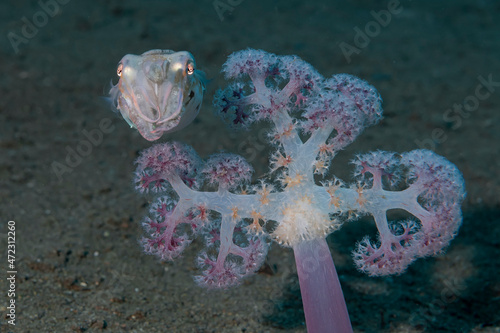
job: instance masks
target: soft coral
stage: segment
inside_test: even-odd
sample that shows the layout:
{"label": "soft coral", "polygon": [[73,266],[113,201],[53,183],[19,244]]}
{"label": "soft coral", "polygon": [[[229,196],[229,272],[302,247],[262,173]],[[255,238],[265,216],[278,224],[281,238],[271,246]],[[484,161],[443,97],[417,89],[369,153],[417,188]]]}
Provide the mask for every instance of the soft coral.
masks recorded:
{"label": "soft coral", "polygon": [[[364,81],[344,73],[325,80],[309,64],[294,56],[278,56],[257,50],[246,50],[232,54],[224,66],[226,78],[239,80],[215,95],[214,105],[232,125],[245,126],[260,120],[271,121],[274,128],[268,137],[277,147],[271,158],[271,179],[249,187],[253,170],[243,158],[232,154],[213,155],[203,164],[191,147],[178,143],[167,143],[154,146],[142,153],[138,160],[137,187],[142,190],[149,188],[166,191],[169,195],[154,206],[145,224],[150,237],[144,243],[147,251],[167,260],[179,255],[195,234],[205,234],[207,247],[197,259],[203,273],[195,278],[198,283],[210,287],[226,287],[237,284],[243,277],[255,272],[264,260],[270,238],[294,250],[309,332],[352,332],[340,285],[325,237],[354,215],[372,214],[380,234],[377,244],[366,238],[359,243],[353,257],[359,269],[371,275],[399,274],[416,258],[439,253],[456,234],[461,223],[460,206],[465,194],[462,176],[453,164],[428,150],[418,150],[401,154],[378,151],[358,156],[354,161],[357,181],[349,186],[335,178],[318,183],[316,177],[325,175],[334,156],[360,134],[364,128],[378,122],[382,116],[381,99],[377,91]],[[402,209],[415,217],[399,222],[388,222],[387,210]],[[204,179],[210,186],[217,188],[216,192],[198,191]]]}

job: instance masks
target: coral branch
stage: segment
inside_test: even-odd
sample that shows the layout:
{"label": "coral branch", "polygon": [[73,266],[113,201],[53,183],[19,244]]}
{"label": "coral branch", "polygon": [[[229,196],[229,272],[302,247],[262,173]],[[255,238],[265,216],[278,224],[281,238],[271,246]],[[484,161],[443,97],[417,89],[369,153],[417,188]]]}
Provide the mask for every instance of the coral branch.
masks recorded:
{"label": "coral branch", "polygon": [[[359,269],[371,275],[382,275],[400,273],[417,258],[437,254],[445,248],[457,233],[462,220],[460,206],[465,194],[462,176],[455,166],[443,158],[427,150],[415,150],[401,155],[380,151],[358,156],[353,163],[356,167],[355,172],[371,189],[364,191],[368,200],[362,208],[373,215],[379,231],[379,245],[374,245],[366,238],[360,242],[354,254],[355,262]],[[387,223],[386,212],[391,209],[404,209],[419,221],[409,220],[394,224]],[[408,188],[402,192],[384,190],[382,177],[386,177],[389,188],[404,179]]]}

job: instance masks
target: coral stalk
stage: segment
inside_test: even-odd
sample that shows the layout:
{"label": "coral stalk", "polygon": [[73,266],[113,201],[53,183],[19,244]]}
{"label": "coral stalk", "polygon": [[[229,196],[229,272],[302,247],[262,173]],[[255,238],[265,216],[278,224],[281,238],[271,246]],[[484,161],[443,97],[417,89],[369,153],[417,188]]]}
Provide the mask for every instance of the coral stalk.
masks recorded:
{"label": "coral stalk", "polygon": [[300,243],[293,247],[299,280],[308,333],[323,333],[327,332],[336,333],[347,333],[352,332],[352,329],[346,305],[340,283],[326,240],[322,238],[312,240]]}

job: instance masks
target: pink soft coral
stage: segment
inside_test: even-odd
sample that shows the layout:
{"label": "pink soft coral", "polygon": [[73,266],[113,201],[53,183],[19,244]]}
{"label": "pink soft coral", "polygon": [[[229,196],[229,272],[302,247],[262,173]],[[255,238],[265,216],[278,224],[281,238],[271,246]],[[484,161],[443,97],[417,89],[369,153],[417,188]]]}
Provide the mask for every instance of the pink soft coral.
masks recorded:
{"label": "pink soft coral", "polygon": [[[428,150],[418,150],[401,154],[379,151],[357,156],[354,162],[357,181],[349,186],[335,178],[318,182],[316,177],[325,177],[332,160],[338,152],[354,140],[368,126],[376,124],[382,117],[381,98],[373,86],[353,76],[341,74],[326,80],[308,64],[296,56],[279,56],[256,50],[246,50],[232,54],[224,66],[225,78],[238,80],[216,94],[213,105],[232,126],[247,126],[255,121],[268,120],[274,126],[268,138],[277,147],[271,158],[270,179],[253,186],[249,185],[253,169],[242,157],[231,154],[217,154],[202,162],[191,147],[178,143],[167,143],[153,146],[142,153],[137,162],[136,183],[140,191],[154,190],[164,192],[152,206],[150,216],[143,222],[148,235],[143,242],[146,251],[168,260],[178,256],[197,233],[205,237],[206,249],[199,256],[197,262],[203,273],[194,279],[200,284],[209,287],[228,287],[239,283],[243,277],[255,272],[265,259],[270,238],[294,250],[309,332],[352,332],[340,285],[325,239],[327,235],[341,227],[343,222],[353,216],[368,214],[372,215],[379,231],[379,239],[373,243],[367,237],[358,243],[354,258],[357,268],[371,275],[402,273],[415,258],[437,254],[445,248],[456,234],[461,223],[460,206],[465,194],[462,176],[453,164]],[[414,217],[398,222],[388,222],[387,211],[392,209],[404,209]],[[199,191],[204,182],[217,191],[211,192]]]}

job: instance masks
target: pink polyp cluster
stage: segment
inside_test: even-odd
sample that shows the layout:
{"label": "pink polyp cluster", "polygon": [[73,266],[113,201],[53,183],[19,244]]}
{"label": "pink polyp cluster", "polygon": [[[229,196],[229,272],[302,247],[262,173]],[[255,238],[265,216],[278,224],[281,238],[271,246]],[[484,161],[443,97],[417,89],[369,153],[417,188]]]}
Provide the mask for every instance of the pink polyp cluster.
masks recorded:
{"label": "pink polyp cluster", "polygon": [[[381,99],[377,91],[365,81],[346,74],[335,75],[326,80],[307,63],[295,56],[279,56],[256,50],[244,50],[231,55],[223,68],[226,78],[236,80],[215,94],[214,103],[216,110],[234,126],[245,127],[254,121],[265,120],[273,124],[268,137],[275,148],[271,155],[269,177],[254,185],[250,185],[253,168],[240,156],[226,153],[213,155],[203,162],[191,147],[175,142],[156,145],[144,151],[137,161],[136,186],[142,192],[152,189],[160,193],[143,224],[147,234],[143,241],[145,251],[167,261],[178,257],[196,235],[205,238],[205,248],[196,260],[201,272],[195,279],[199,284],[209,287],[228,287],[236,284],[259,268],[265,258],[270,240],[300,250],[302,244],[317,242],[341,227],[344,221],[360,215],[372,215],[379,232],[378,240],[372,241],[367,237],[360,241],[353,255],[357,268],[371,275],[400,274],[416,258],[437,254],[445,248],[456,234],[461,222],[460,206],[465,194],[462,176],[452,163],[428,150],[418,150],[401,154],[379,151],[358,155],[354,161],[356,182],[347,185],[333,176],[328,178],[330,165],[337,152],[353,141],[368,126],[376,124],[382,117]],[[401,221],[388,221],[387,212],[394,209],[407,211],[409,217]]]}
{"label": "pink polyp cluster", "polygon": [[288,109],[293,112],[310,99],[316,96],[322,88],[323,82],[322,76],[309,64],[295,56],[278,56],[259,50],[250,50],[233,53],[228,59],[223,68],[226,78],[239,80],[239,82],[231,84],[225,89],[217,92],[214,99],[214,105],[230,124],[247,126],[256,120],[271,120],[279,110]]}
{"label": "pink polyp cluster", "polygon": [[[268,249],[268,245],[265,240],[258,236],[247,233],[243,236],[239,236],[245,238],[245,248],[234,244],[227,248],[223,245],[219,249],[218,255],[216,255],[217,251],[213,251],[212,246],[208,246],[206,251],[204,251],[197,257],[197,266],[202,270],[202,274],[195,277],[195,281],[201,285],[211,288],[224,288],[239,284],[242,278],[251,274],[258,270],[264,261]],[[218,260],[221,254],[227,254],[226,261]],[[213,241],[214,247],[220,239]]]}
{"label": "pink polyp cluster", "polygon": [[136,188],[141,192],[146,192],[150,190],[157,192],[164,190],[164,186],[169,177],[177,176],[186,181],[192,186],[197,186],[198,171],[201,161],[197,154],[190,146],[176,142],[159,145],[155,145],[143,152],[136,162],[138,166],[136,172]]}
{"label": "pink polyp cluster", "polygon": [[[157,256],[162,260],[172,260],[180,255],[180,254],[192,240],[193,234],[197,232],[197,229],[203,222],[199,214],[179,214],[179,212],[174,213],[175,202],[169,196],[161,196],[151,207],[150,212],[150,216],[144,220],[143,225],[145,231],[149,234],[148,238],[144,237],[141,241],[146,253],[152,254]],[[184,224],[184,228],[180,225]]]}
{"label": "pink polyp cluster", "polygon": [[211,156],[206,162],[202,172],[205,176],[209,184],[224,188],[229,190],[233,190],[238,186],[250,182],[253,171],[253,169],[241,156],[233,154],[223,153],[225,154],[216,154]]}
{"label": "pink polyp cluster", "polygon": [[278,61],[278,57],[274,55],[261,50],[255,50],[249,49],[245,52],[236,52],[229,56],[223,67],[223,71],[225,74],[226,79],[234,79],[243,76],[244,74],[256,76],[265,77],[274,73],[275,67]]}
{"label": "pink polyp cluster", "polygon": [[321,97],[308,104],[303,116],[306,119],[301,122],[302,129],[307,133],[311,133],[315,130],[323,128],[332,128],[336,131],[336,135],[327,142],[333,150],[337,151],[342,149],[353,141],[362,132],[365,127],[376,124],[382,117],[382,110],[381,106],[382,100],[376,90],[366,82],[353,76],[345,74],[338,74],[329,79],[324,81],[324,88]]}
{"label": "pink polyp cluster", "polygon": [[[437,254],[443,250],[456,235],[462,220],[460,205],[465,195],[464,185],[461,174],[455,166],[445,159],[428,150],[415,150],[401,155],[385,152],[374,152],[360,156],[353,162],[356,166],[356,173],[361,176],[366,199],[365,211],[374,217],[379,233],[379,240],[374,245],[367,236],[358,244],[354,254],[355,262],[359,269],[371,275],[385,275],[403,272],[409,264],[418,258]],[[386,212],[391,209],[403,209],[414,217],[401,222],[387,222]],[[400,192],[387,190],[398,184],[406,188]],[[382,202],[377,198],[383,197],[387,198]],[[367,202],[374,200],[376,204]],[[395,192],[398,196],[394,197]]]}
{"label": "pink polyp cluster", "polygon": [[[155,192],[161,192],[150,207],[149,215],[142,222],[146,235],[141,241],[146,253],[158,256],[162,260],[172,260],[179,256],[198,234],[205,238],[207,247],[200,255],[197,262],[203,273],[195,278],[197,282],[208,287],[227,287],[239,283],[241,278],[255,272],[261,265],[267,253],[268,245],[265,235],[256,233],[242,224],[238,207],[242,205],[236,201],[234,206],[229,205],[238,196],[232,192],[240,186],[249,182],[253,171],[251,167],[242,157],[232,154],[219,154],[211,156],[203,163],[191,147],[177,142],[155,145],[143,151],[137,160],[136,187],[142,192],[147,192],[151,189]],[[202,183],[218,188],[216,192],[202,192],[197,190]]]}

